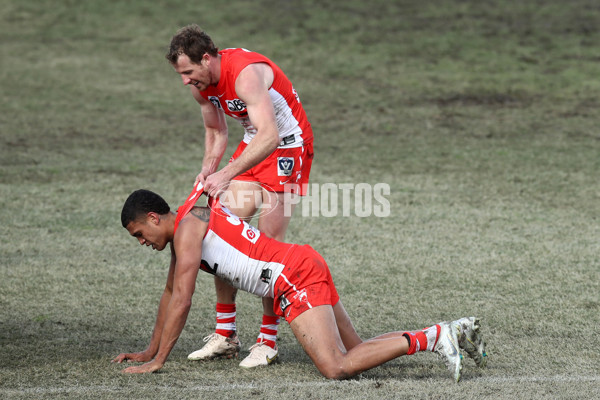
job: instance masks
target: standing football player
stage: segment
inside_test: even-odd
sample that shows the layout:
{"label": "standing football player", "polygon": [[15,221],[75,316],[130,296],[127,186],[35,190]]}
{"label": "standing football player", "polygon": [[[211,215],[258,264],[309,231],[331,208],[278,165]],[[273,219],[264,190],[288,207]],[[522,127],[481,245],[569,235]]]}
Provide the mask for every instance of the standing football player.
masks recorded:
{"label": "standing football player", "polygon": [[[227,206],[241,219],[250,220],[262,204],[262,211],[259,216],[258,227],[265,235],[283,241],[296,202],[290,201],[290,195],[305,195],[313,157],[313,133],[297,93],[290,81],[275,63],[263,55],[241,48],[230,48],[219,51],[209,36],[195,24],[181,28],[172,39],[166,57],[185,84],[190,87],[192,96],[200,105],[205,131],[205,147],[201,170],[196,179],[196,183],[201,182],[209,196],[222,196],[230,201]],[[236,290],[215,276],[217,322],[215,332],[203,339],[206,343],[203,348],[190,354],[189,358],[195,360],[237,356],[241,347],[236,330]],[[250,348],[250,354],[239,365],[243,367],[266,365],[277,358],[278,350],[276,342],[279,319],[273,312],[272,299],[263,298],[263,317],[256,343]],[[225,115],[232,117],[244,127],[244,137],[226,166],[217,170],[228,144],[228,130]]]}

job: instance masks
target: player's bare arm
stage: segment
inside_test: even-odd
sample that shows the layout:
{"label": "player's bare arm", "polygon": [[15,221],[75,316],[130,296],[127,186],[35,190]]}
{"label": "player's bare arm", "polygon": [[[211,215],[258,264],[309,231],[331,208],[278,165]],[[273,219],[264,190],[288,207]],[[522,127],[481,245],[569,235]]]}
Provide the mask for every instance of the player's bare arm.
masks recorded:
{"label": "player's bare arm", "polygon": [[274,77],[272,68],[262,62],[249,65],[240,72],[235,84],[237,96],[246,104],[249,119],[257,131],[255,136],[240,156],[226,167],[233,176],[237,175],[253,167],[268,157],[278,146],[280,142],[273,103],[269,93]]}
{"label": "player's bare arm", "polygon": [[160,336],[158,350],[153,360],[143,365],[127,368],[122,372],[129,373],[144,373],[157,371],[163,366],[180,335],[185,325],[192,302],[196,279],[201,261],[201,242],[207,227],[207,223],[194,216],[187,215],[181,222],[172,245],[172,251],[175,255],[175,264],[172,281],[172,293],[165,310],[163,327]]}
{"label": "player's bare arm", "polygon": [[246,104],[248,115],[252,124],[257,130],[256,134],[241,155],[222,169],[209,177],[205,183],[205,190],[211,196],[215,196],[225,191],[227,187],[226,183],[230,182],[233,178],[255,166],[267,158],[279,146],[279,137],[273,104],[268,91],[273,81],[273,71],[267,64],[257,63],[249,65],[240,72],[235,84],[237,96]]}
{"label": "player's bare arm", "polygon": [[171,260],[166,285],[160,300],[155,324],[149,345],[146,349],[140,352],[132,353],[123,353],[118,355],[112,362],[121,363],[124,361],[133,362],[147,362],[153,359],[158,351],[168,305],[170,301],[173,289],[173,283],[176,260],[175,253],[173,250],[173,246],[171,243]]}
{"label": "player's bare arm", "polygon": [[201,171],[197,177],[195,183],[201,182],[204,183],[206,177],[210,175],[216,171],[221,160],[226,150],[228,141],[228,129],[224,113],[216,108],[212,103],[202,97],[197,89],[192,86],[191,91],[196,101],[200,104],[205,130],[205,148]]}

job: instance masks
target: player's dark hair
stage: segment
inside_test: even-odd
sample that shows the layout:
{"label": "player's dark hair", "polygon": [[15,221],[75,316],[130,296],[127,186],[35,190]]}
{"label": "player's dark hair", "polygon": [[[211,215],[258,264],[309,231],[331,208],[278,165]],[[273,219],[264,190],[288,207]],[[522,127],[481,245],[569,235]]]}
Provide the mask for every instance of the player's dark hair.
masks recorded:
{"label": "player's dark hair", "polygon": [[151,191],[143,189],[139,189],[130,194],[124,204],[121,215],[122,226],[126,228],[129,223],[138,219],[141,215],[145,215],[149,212],[154,212],[160,215],[166,214],[170,212],[170,208],[166,201],[159,195]]}
{"label": "player's dark hair", "polygon": [[218,49],[214,44],[211,38],[198,25],[192,24],[179,29],[172,39],[166,57],[171,64],[176,64],[180,55],[185,54],[190,58],[190,61],[199,65],[205,52],[214,57],[218,56]]}

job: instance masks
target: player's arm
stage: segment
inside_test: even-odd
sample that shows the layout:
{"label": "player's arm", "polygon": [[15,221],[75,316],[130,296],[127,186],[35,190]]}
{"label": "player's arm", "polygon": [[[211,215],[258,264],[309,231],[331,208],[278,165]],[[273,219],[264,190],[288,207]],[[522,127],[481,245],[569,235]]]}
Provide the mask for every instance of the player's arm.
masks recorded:
{"label": "player's arm", "polygon": [[149,355],[148,359],[142,361],[149,361],[155,356],[158,351],[169,302],[170,303],[173,291],[173,285],[176,262],[176,258],[172,243],[171,245],[171,261],[166,285],[160,300],[158,312],[149,346],[145,351]]}
{"label": "player's arm", "polygon": [[164,314],[164,322],[160,336],[158,350],[153,360],[140,366],[127,368],[122,372],[131,373],[140,373],[153,372],[162,368],[181,333],[185,325],[192,301],[197,275],[201,261],[201,243],[206,227],[193,220],[193,216],[188,216],[180,223],[173,246],[174,251],[177,256],[174,270],[172,292]]}
{"label": "player's arm", "polygon": [[249,118],[256,130],[256,134],[241,155],[226,167],[232,178],[262,162],[278,147],[280,142],[273,103],[269,93],[269,89],[273,82],[274,77],[271,67],[264,63],[257,63],[249,65],[241,71],[236,81],[236,92],[238,96],[246,105]]}
{"label": "player's arm", "polygon": [[203,183],[206,178],[217,170],[219,164],[226,150],[228,141],[228,129],[224,113],[218,109],[209,101],[203,98],[195,87],[192,87],[192,93],[197,102],[200,103],[205,131],[205,148],[201,171],[197,177],[195,184],[199,181]]}
{"label": "player's arm", "polygon": [[225,190],[227,182],[231,181],[233,178],[255,166],[267,158],[278,146],[280,142],[274,107],[269,93],[269,89],[273,81],[273,71],[267,64],[261,63],[247,65],[239,74],[235,84],[236,94],[246,105],[249,119],[257,130],[255,136],[241,154],[233,161],[206,180],[205,191],[212,197]]}
{"label": "player's arm", "polygon": [[157,353],[159,348],[163,328],[167,312],[168,305],[171,299],[173,288],[174,275],[176,263],[176,258],[172,243],[171,246],[171,260],[166,285],[160,300],[155,324],[151,338],[150,343],[147,348],[143,351],[135,353],[120,353],[112,362],[120,363],[124,361],[146,362],[152,360]]}

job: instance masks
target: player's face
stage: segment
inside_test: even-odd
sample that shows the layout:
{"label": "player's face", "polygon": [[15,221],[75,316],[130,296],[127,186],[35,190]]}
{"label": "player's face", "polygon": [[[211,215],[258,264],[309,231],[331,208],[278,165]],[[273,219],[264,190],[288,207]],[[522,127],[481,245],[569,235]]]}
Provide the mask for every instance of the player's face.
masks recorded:
{"label": "player's face", "polygon": [[130,222],[126,228],[133,237],[137,238],[141,245],[151,246],[155,250],[162,251],[166,246],[167,242],[164,233],[158,223],[159,219],[153,216],[148,216],[145,218]]}
{"label": "player's face", "polygon": [[206,54],[205,57],[200,64],[193,63],[187,55],[183,54],[178,57],[177,63],[172,66],[181,77],[184,85],[191,85],[195,87],[200,91],[204,91],[212,84],[214,84],[213,80],[213,76],[208,66],[209,58]]}

